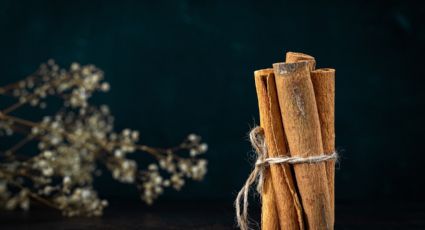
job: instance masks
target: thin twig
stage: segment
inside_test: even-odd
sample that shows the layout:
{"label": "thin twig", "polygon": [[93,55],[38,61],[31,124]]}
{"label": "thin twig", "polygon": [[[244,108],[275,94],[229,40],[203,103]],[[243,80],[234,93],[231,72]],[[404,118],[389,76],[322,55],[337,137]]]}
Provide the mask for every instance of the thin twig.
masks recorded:
{"label": "thin twig", "polygon": [[[30,191],[28,191],[29,197],[45,205],[54,209],[61,210],[60,208],[50,201]],[[21,189],[27,189],[18,183],[12,181],[8,181],[8,183],[20,188]]]}
{"label": "thin twig", "polygon": [[7,153],[12,153],[16,151],[17,150],[22,147],[30,141],[33,140],[34,136],[33,135],[29,135],[25,137],[25,138],[21,140],[16,144],[10,148],[5,151]]}
{"label": "thin twig", "polygon": [[39,124],[28,120],[27,120],[12,116],[8,115],[5,114],[0,111],[0,120],[10,120],[12,121],[26,126],[33,127],[38,125]]}

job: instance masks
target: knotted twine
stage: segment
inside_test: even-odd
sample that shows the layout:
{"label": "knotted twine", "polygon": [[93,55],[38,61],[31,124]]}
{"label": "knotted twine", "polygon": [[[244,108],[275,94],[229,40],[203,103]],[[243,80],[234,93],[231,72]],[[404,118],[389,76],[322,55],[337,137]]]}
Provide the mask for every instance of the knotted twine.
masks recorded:
{"label": "knotted twine", "polygon": [[[244,185],[237,195],[235,203],[237,223],[241,230],[249,230],[248,209],[248,204],[249,206],[248,197],[249,191],[252,184],[257,183],[256,189],[257,193],[261,194],[264,180],[264,171],[267,166],[274,164],[289,164],[318,163],[330,160],[337,160],[338,156],[336,151],[329,155],[325,154],[322,154],[314,156],[305,157],[291,156],[267,157],[267,147],[265,141],[264,132],[261,127],[257,126],[250,131],[249,136],[251,144],[258,156],[253,170],[246,181]],[[240,209],[242,204],[242,210]]]}

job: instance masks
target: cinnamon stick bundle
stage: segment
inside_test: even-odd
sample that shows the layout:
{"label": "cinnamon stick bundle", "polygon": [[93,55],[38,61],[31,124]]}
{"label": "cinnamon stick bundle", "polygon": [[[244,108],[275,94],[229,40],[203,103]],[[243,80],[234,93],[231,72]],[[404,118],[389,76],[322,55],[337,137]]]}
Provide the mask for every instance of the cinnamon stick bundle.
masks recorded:
{"label": "cinnamon stick bundle", "polygon": [[[242,229],[248,229],[246,222],[247,218],[247,193],[255,178],[259,178],[262,196],[262,229],[308,229],[312,230],[321,229],[334,229],[334,170],[336,157],[335,146],[334,112],[335,94],[335,69],[316,69],[316,61],[314,57],[303,53],[287,52],[286,57],[286,63],[275,63],[272,68],[258,70],[254,72],[260,117],[260,128],[253,129],[250,136],[253,144],[259,155],[256,166],[236,199],[238,223]],[[245,212],[241,213],[239,207],[242,195]]]}
{"label": "cinnamon stick bundle", "polygon": [[[283,156],[288,155],[285,136],[278,102],[274,76],[272,68],[254,71],[260,117],[260,125],[263,129],[269,157]],[[271,165],[270,172],[274,189],[274,193],[263,194],[267,200],[269,195],[274,194],[276,199],[276,207],[277,213],[268,224],[263,217],[262,222],[263,229],[269,228],[276,218],[280,224],[280,229],[304,229],[302,214],[302,208],[295,187],[291,170],[289,165]]]}

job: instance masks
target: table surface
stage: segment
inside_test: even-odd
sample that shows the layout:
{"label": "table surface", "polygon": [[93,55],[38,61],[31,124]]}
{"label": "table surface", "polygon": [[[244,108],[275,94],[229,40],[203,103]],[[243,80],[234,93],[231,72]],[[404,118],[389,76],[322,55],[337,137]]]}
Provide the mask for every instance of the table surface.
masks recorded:
{"label": "table surface", "polygon": [[[210,202],[163,202],[152,207],[148,207],[138,203],[113,203],[106,209],[103,217],[91,218],[84,218],[80,217],[70,218],[62,217],[57,211],[42,207],[35,207],[27,212],[16,211],[10,212],[0,211],[0,230],[11,229],[15,230],[26,229],[41,229],[46,230],[61,229],[65,230],[78,229],[100,229],[107,230],[140,229],[200,229],[235,229],[234,220],[234,212],[230,203]],[[337,204],[336,225],[334,229],[425,229],[425,208],[423,204],[386,204]],[[258,208],[252,207],[251,218],[258,219]]]}

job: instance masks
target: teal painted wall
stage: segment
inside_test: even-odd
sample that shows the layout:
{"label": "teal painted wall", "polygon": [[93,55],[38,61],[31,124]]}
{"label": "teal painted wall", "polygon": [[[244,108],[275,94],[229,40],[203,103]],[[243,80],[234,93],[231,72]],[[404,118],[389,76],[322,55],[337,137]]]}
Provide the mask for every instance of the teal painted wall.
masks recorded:
{"label": "teal painted wall", "polygon": [[[337,89],[336,115],[337,145],[343,155],[336,174],[337,200],[421,200],[425,191],[423,178],[424,144],[425,84],[422,64],[425,38],[424,17],[424,5],[408,1],[187,1],[2,1],[0,7],[0,84],[7,84],[33,72],[40,63],[52,58],[65,67],[75,60],[84,64],[92,63],[103,69],[112,87],[111,93],[94,98],[94,102],[110,104],[118,129],[129,127],[140,130],[142,143],[158,146],[169,146],[177,143],[190,132],[200,133],[209,144],[209,173],[204,183],[191,183],[180,193],[167,193],[166,199],[192,199],[231,200],[246,178],[251,168],[249,161],[250,146],[247,140],[247,132],[258,120],[257,104],[253,79],[253,71],[283,60],[285,51],[297,51],[309,53],[317,58],[319,67],[334,67],[337,71]],[[104,178],[95,186],[106,196],[138,199],[135,189]]]}

